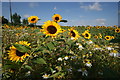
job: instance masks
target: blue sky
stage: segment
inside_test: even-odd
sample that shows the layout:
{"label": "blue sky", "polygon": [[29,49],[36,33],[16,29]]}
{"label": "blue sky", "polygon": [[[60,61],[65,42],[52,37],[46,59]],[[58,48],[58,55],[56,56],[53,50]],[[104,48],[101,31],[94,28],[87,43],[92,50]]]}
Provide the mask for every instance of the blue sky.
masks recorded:
{"label": "blue sky", "polygon": [[[41,25],[45,23],[44,22],[48,20],[52,20],[51,16],[52,17],[55,12],[55,14],[59,14],[63,17],[62,18],[68,21],[67,23],[60,23],[60,25],[65,26],[63,25],[67,26],[90,25],[94,26],[98,25],[102,25],[109,26],[118,25],[118,2],[12,2],[12,13],[18,13],[21,17],[21,19],[28,18],[26,17],[33,16],[38,16],[41,20],[36,23]],[[10,19],[9,16],[9,3],[7,2],[3,2],[2,5],[2,15],[8,19]]]}

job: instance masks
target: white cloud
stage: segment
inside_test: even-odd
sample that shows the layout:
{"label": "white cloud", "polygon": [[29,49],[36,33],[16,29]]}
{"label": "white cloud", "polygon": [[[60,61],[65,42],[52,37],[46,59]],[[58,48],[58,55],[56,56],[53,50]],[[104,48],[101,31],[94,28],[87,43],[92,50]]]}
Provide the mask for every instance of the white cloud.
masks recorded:
{"label": "white cloud", "polygon": [[80,16],[78,17],[83,18],[85,16]]}
{"label": "white cloud", "polygon": [[23,17],[27,18],[31,16],[29,14],[25,14],[24,13]]}
{"label": "white cloud", "polygon": [[83,26],[92,25],[96,25],[94,21],[95,20],[86,20],[80,19],[82,20],[69,20],[68,23],[73,26],[80,26],[85,25]]}
{"label": "white cloud", "polygon": [[30,6],[31,8],[39,6],[40,5],[36,2],[30,2],[29,4],[29,8]]}
{"label": "white cloud", "polygon": [[105,25],[106,19],[96,19],[96,22],[101,25]]}
{"label": "white cloud", "polygon": [[94,10],[101,11],[102,10],[101,5],[97,2],[96,2],[92,5],[84,6],[80,6],[80,8],[82,8],[86,10]]}
{"label": "white cloud", "polygon": [[106,25],[106,19],[102,18],[98,18],[100,19],[87,20],[86,19],[74,20],[70,20],[69,19],[68,24],[75,26],[73,25],[77,26],[81,26],[84,25],[85,26],[90,25],[91,26],[102,25]]}
{"label": "white cloud", "polygon": [[23,19],[19,20],[22,22],[23,22]]}

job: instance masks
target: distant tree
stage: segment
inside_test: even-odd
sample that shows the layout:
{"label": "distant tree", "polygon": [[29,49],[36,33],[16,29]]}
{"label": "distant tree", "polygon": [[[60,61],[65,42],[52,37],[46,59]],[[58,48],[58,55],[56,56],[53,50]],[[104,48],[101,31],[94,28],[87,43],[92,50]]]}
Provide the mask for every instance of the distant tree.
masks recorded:
{"label": "distant tree", "polygon": [[2,18],[2,24],[8,24],[8,20],[6,18],[5,19],[3,15]]}
{"label": "distant tree", "polygon": [[23,25],[28,25],[28,20],[27,19],[23,19],[23,23],[22,21]]}
{"label": "distant tree", "polygon": [[16,13],[15,12],[12,16],[14,26],[15,25],[20,25],[21,23],[20,18],[21,20],[21,16]]}

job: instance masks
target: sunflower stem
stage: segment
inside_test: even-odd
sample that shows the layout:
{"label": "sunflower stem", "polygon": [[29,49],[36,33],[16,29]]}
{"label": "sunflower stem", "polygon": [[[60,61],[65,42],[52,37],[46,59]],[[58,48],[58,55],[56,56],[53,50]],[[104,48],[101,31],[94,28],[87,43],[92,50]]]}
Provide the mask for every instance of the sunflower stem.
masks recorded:
{"label": "sunflower stem", "polygon": [[16,80],[18,75],[22,68],[27,62],[30,58],[30,57],[34,52],[37,48],[32,52],[31,51],[30,55],[21,66],[15,76],[15,80]]}

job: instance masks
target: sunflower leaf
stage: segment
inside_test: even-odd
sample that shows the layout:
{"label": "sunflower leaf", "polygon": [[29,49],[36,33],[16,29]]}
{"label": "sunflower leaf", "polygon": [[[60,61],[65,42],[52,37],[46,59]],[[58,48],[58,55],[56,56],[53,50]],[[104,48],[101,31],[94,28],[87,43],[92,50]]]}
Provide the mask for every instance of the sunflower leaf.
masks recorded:
{"label": "sunflower leaf", "polygon": [[63,39],[59,39],[55,41],[60,41],[63,42],[61,41],[65,42],[65,40]]}
{"label": "sunflower leaf", "polygon": [[14,44],[15,48],[17,48],[18,51],[23,52],[23,53],[28,52],[29,48],[29,47],[21,45],[22,44]]}
{"label": "sunflower leaf", "polygon": [[66,20],[62,20],[59,22],[62,22],[66,23],[68,21]]}
{"label": "sunflower leaf", "polygon": [[72,40],[68,40],[65,42],[69,45],[70,45],[74,42]]}
{"label": "sunflower leaf", "polygon": [[37,32],[41,32],[40,31],[39,29],[35,29],[33,32],[33,33]]}
{"label": "sunflower leaf", "polygon": [[47,64],[46,61],[42,58],[38,58],[32,62],[35,62],[33,63],[42,64]]}
{"label": "sunflower leaf", "polygon": [[60,72],[58,72],[54,74],[49,77],[56,77],[62,73]]}
{"label": "sunflower leaf", "polygon": [[34,71],[31,66],[27,65],[25,65],[25,68],[29,70]]}
{"label": "sunflower leaf", "polygon": [[46,44],[50,50],[55,48],[52,42]]}

